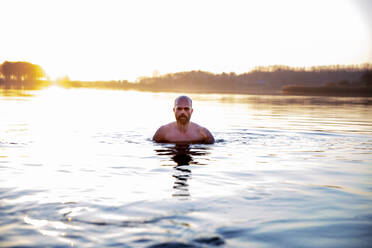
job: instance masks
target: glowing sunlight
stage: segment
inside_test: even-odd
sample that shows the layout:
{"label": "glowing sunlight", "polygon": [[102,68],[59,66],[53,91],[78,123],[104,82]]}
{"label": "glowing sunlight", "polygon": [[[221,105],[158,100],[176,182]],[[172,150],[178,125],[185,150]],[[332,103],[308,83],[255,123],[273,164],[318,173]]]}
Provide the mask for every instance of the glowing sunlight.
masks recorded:
{"label": "glowing sunlight", "polygon": [[52,79],[67,75],[74,80],[128,80],[132,81],[141,76],[151,76],[155,70],[163,73],[193,70],[203,70],[217,73],[233,71],[237,73],[247,72],[256,66],[279,64],[291,66],[306,66],[336,64],[360,64],[372,61],[370,16],[365,14],[368,10],[361,5],[362,0],[318,1],[311,0],[299,1],[284,0],[280,1],[168,1],[53,1],[38,0],[32,1],[20,0],[14,1],[6,0],[0,2],[0,7],[3,11],[0,21],[8,25],[2,25],[3,36],[0,41],[0,61],[28,61],[41,65]]}
{"label": "glowing sunlight", "polygon": [[372,16],[372,0],[55,0],[0,0],[0,247],[283,247],[370,247],[372,243]]}

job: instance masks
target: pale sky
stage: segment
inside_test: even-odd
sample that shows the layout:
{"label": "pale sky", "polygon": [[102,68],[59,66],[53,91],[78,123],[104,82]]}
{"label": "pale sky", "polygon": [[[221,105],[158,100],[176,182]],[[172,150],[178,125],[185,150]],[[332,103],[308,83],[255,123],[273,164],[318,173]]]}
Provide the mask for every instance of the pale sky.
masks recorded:
{"label": "pale sky", "polygon": [[372,1],[368,0],[189,0],[137,0],[133,1],[95,0],[78,1],[28,0],[0,0],[0,63],[7,61],[26,61],[40,65],[52,79],[67,75],[73,80],[133,80],[141,76],[151,76],[156,69],[161,74],[180,71],[203,70],[217,73],[226,72],[246,73],[256,66],[277,64],[293,66],[307,66],[337,64],[353,64],[372,63],[372,10]]}

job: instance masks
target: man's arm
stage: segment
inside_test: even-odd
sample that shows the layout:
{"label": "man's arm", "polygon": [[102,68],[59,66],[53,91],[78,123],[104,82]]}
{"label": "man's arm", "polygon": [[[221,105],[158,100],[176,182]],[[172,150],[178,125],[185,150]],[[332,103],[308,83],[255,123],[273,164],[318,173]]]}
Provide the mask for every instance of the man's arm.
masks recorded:
{"label": "man's arm", "polygon": [[164,142],[165,140],[165,133],[164,131],[165,127],[163,126],[161,126],[156,132],[153,137],[153,140],[156,142]]}
{"label": "man's arm", "polygon": [[213,136],[207,128],[202,128],[202,134],[204,138],[204,142],[207,144],[212,144],[216,141],[215,140]]}

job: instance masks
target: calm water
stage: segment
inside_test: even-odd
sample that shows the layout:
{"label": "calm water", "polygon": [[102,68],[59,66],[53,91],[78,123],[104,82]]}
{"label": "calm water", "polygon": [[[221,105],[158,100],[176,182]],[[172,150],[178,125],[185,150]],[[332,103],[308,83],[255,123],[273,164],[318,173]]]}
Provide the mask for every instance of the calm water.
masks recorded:
{"label": "calm water", "polygon": [[0,247],[228,247],[372,247],[372,99],[272,96],[192,95],[194,101],[194,112],[192,120],[208,128],[218,141],[213,145],[176,146],[152,143],[151,136],[160,125],[173,121],[172,106],[176,94],[86,90],[69,90],[51,88],[26,96],[0,96]]}

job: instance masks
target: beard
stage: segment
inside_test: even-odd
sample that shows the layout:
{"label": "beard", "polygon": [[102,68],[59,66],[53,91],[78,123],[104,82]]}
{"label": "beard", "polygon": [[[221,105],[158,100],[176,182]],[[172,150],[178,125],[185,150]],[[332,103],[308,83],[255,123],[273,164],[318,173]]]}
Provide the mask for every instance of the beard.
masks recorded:
{"label": "beard", "polygon": [[176,117],[177,122],[181,123],[182,124],[187,124],[189,122],[190,118],[189,118],[185,115],[181,115]]}

